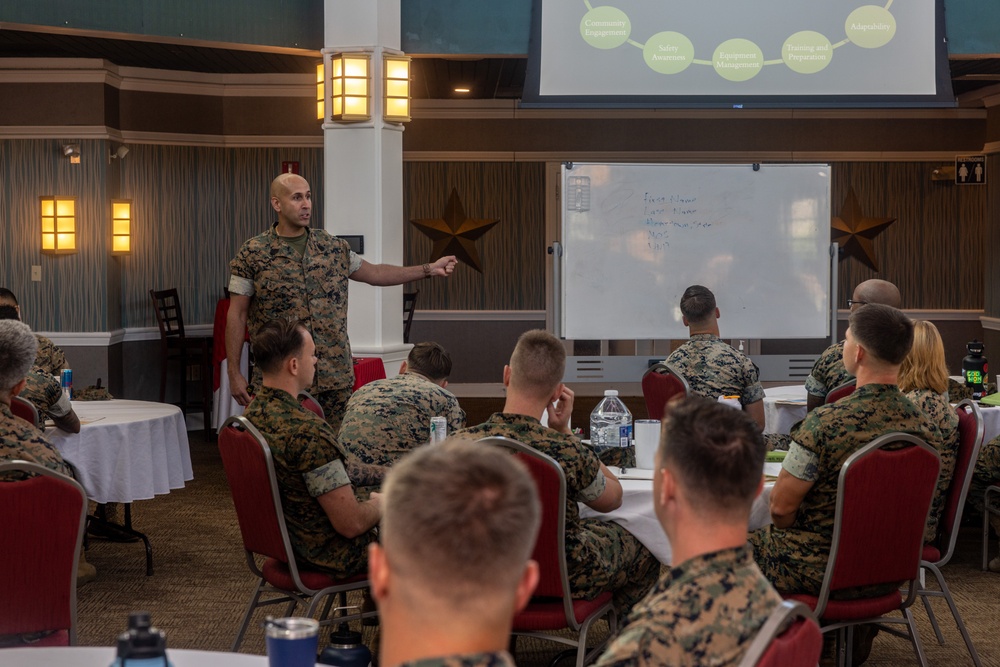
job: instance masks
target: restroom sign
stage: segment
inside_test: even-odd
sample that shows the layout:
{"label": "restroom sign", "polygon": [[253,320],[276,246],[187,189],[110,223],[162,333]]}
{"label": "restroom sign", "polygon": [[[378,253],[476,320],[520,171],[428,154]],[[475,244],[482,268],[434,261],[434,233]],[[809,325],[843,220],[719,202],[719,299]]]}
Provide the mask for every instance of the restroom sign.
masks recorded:
{"label": "restroom sign", "polygon": [[955,183],[961,185],[981,185],[986,183],[986,159],[985,155],[970,155],[968,156],[957,156],[955,168]]}

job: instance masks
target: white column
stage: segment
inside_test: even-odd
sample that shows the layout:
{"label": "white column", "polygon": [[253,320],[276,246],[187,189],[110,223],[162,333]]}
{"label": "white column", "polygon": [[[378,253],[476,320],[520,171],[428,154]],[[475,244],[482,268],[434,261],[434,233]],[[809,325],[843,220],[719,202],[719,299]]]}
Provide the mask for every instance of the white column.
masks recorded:
{"label": "white column", "polygon": [[[362,50],[371,52],[372,121],[344,124],[324,122],[324,228],[334,235],[360,235],[364,237],[364,259],[371,263],[403,264],[402,126],[384,123],[382,119],[382,50],[398,51],[400,43],[400,0],[325,0],[325,54]],[[348,331],[355,356],[377,356],[383,359],[388,377],[396,374],[410,347],[402,342],[402,287],[375,287],[350,281]]]}

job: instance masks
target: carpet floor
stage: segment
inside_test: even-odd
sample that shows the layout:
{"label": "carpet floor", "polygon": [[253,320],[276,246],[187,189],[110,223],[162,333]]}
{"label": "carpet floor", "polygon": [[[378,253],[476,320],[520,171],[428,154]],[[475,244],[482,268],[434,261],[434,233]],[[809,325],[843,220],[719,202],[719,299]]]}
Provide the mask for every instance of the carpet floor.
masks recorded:
{"label": "carpet floor", "polygon": [[[255,584],[247,568],[235,515],[216,446],[192,432],[191,451],[195,478],[182,489],[154,499],[133,504],[134,527],[146,533],[152,542],[155,574],[146,577],[142,543],[119,544],[91,537],[86,557],[99,571],[96,580],[78,589],[78,642],[82,645],[114,646],[116,635],[125,628],[130,611],[150,610],[154,624],[167,632],[167,647],[228,651]],[[1000,667],[1000,574],[979,571],[979,528],[970,525],[961,532],[957,555],[943,570],[984,665]],[[944,632],[945,645],[937,644],[925,610],[918,603],[914,610],[930,665],[963,665],[972,663],[944,601],[934,600],[934,608]],[[908,641],[881,633],[875,641],[868,665],[916,664],[916,658]],[[545,665],[563,648],[549,642],[519,640],[517,654],[518,665]],[[263,634],[259,625],[267,611],[257,612],[242,647],[242,652],[264,654]],[[365,628],[365,642],[377,651],[377,629]],[[595,630],[598,637],[606,633],[606,627]]]}

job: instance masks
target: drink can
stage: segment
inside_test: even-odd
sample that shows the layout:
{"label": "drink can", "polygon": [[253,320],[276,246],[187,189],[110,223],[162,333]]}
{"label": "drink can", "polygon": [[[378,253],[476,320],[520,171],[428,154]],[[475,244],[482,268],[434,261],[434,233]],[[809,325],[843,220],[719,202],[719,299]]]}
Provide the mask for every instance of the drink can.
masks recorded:
{"label": "drink can", "polygon": [[64,395],[71,399],[72,397],[72,388],[73,384],[72,371],[71,369],[63,369],[61,372],[61,386]]}
{"label": "drink can", "polygon": [[447,421],[445,417],[441,416],[436,416],[431,419],[430,432],[430,440],[431,444],[442,442],[447,438]]}

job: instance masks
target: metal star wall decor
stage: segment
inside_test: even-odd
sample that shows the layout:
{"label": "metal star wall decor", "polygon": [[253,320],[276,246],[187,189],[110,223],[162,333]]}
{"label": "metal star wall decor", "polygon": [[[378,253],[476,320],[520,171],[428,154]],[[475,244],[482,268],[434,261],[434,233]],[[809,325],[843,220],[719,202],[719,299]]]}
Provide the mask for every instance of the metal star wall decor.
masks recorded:
{"label": "metal star wall decor", "polygon": [[453,189],[441,218],[412,220],[409,222],[434,241],[431,262],[444,256],[452,255],[482,274],[482,265],[474,242],[480,238],[501,220],[477,219],[467,217],[456,189]]}
{"label": "metal star wall decor", "polygon": [[893,217],[868,217],[863,213],[853,188],[849,188],[848,193],[839,216],[832,218],[832,240],[838,243],[843,256],[852,256],[876,271],[879,271],[873,240],[897,220]]}

